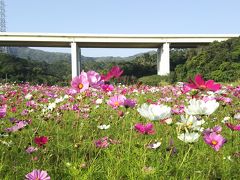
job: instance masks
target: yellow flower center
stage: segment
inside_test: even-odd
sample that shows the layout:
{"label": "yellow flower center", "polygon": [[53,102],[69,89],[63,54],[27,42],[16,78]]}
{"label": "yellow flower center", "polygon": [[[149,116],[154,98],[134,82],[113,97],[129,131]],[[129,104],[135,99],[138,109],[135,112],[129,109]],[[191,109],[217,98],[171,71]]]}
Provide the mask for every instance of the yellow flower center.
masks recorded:
{"label": "yellow flower center", "polygon": [[206,85],[200,85],[199,88],[203,90],[207,88]]}
{"label": "yellow flower center", "polygon": [[189,122],[187,125],[188,128],[191,128],[193,124],[192,122]]}
{"label": "yellow flower center", "polygon": [[213,140],[212,143],[213,145],[217,145],[219,143],[217,141]]}
{"label": "yellow flower center", "polygon": [[79,89],[82,89],[83,88],[83,84],[81,83],[78,85]]}
{"label": "yellow flower center", "polygon": [[115,102],[114,103],[115,106],[119,106],[119,102],[117,101]]}

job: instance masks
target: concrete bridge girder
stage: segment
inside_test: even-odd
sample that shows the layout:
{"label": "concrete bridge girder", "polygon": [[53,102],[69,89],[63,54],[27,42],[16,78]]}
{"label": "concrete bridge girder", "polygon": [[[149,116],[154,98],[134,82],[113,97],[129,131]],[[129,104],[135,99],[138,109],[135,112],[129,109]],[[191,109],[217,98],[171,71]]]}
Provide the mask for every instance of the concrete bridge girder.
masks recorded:
{"label": "concrete bridge girder", "polygon": [[143,34],[142,35],[136,34],[68,34],[46,33],[22,33],[0,32],[0,46],[15,46],[38,47],[71,47],[72,73],[72,77],[79,75],[81,71],[81,52],[80,47],[83,48],[157,48],[157,75],[166,75],[170,73],[170,48],[188,48],[201,46],[206,45],[214,41],[223,41],[235,37],[239,37],[239,34],[154,34],[149,35]]}

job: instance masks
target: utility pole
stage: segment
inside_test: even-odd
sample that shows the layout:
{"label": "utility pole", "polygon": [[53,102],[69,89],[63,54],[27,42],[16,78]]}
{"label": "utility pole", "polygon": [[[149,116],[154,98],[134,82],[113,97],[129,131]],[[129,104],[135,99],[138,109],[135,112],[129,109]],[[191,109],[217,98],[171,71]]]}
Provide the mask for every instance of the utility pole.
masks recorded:
{"label": "utility pole", "polygon": [[[0,0],[0,32],[6,32],[6,23],[5,8],[5,2],[4,0]],[[0,47],[0,52],[2,53],[6,53],[6,55],[9,51],[9,48],[7,47],[2,47],[4,46]]]}

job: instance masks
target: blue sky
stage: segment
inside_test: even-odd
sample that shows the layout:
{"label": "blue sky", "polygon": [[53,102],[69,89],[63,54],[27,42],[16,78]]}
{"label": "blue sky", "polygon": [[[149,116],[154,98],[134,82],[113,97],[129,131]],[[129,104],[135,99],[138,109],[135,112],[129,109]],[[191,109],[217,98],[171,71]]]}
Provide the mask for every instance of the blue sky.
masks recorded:
{"label": "blue sky", "polygon": [[[63,0],[5,0],[6,5],[7,27],[7,31],[12,32],[38,32],[61,33],[97,33],[104,34],[108,33],[113,34],[211,34],[240,33],[240,25],[239,21],[240,15],[240,0],[150,0]],[[149,50],[129,49],[83,49],[82,51],[84,56],[105,56],[109,55],[116,56],[125,56],[132,55],[139,52]],[[70,52],[70,49],[61,49],[56,48],[44,50]]]}

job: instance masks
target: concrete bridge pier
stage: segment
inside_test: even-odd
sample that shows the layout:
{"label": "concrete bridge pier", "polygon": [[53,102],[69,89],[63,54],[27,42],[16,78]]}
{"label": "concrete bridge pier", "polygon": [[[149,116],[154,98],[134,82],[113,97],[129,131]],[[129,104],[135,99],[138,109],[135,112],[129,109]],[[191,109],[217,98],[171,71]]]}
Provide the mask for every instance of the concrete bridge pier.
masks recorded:
{"label": "concrete bridge pier", "polygon": [[71,45],[71,58],[72,74],[72,78],[76,77],[77,76],[81,73],[81,50],[78,46],[76,42],[72,42]]}
{"label": "concrete bridge pier", "polygon": [[160,76],[167,75],[170,73],[170,45],[169,43],[165,43],[161,46],[163,47],[158,48],[157,53],[157,75],[162,75]]}

